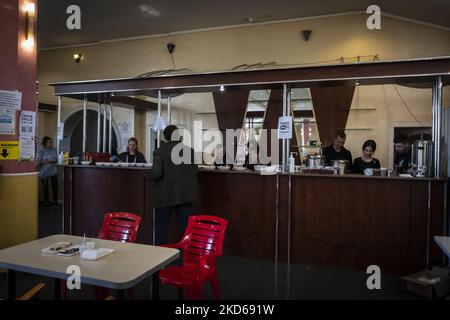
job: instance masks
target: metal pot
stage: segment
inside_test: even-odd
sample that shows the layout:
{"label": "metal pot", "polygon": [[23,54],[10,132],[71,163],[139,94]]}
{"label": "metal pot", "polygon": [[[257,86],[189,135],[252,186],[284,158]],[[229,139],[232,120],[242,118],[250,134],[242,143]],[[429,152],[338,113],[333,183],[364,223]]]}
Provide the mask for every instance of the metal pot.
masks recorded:
{"label": "metal pot", "polygon": [[309,155],[307,158],[307,167],[310,168],[315,168],[324,167],[324,156],[320,155]]}
{"label": "metal pot", "polygon": [[433,177],[433,160],[434,156],[433,153],[434,145],[432,141],[424,140],[419,140],[414,143],[412,149],[412,163],[415,167],[419,176]]}
{"label": "metal pot", "polygon": [[349,171],[349,161],[347,160],[332,160],[331,162],[331,166],[334,167],[338,168],[343,165],[345,166],[345,169],[344,169],[346,172]]}

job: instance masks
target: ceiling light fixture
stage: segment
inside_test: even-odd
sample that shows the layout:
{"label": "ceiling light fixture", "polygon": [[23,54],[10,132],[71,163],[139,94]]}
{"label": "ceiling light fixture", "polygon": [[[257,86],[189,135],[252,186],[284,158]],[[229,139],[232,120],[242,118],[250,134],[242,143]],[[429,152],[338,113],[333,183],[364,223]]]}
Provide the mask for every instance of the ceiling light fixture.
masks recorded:
{"label": "ceiling light fixture", "polygon": [[73,58],[75,62],[75,63],[79,63],[82,60],[83,56],[81,53],[75,53],[73,54]]}
{"label": "ceiling light fixture", "polygon": [[222,84],[220,87],[220,91],[223,92],[225,91],[225,88]]}
{"label": "ceiling light fixture", "polygon": [[306,42],[309,41],[310,37],[312,33],[312,30],[302,30],[303,37]]}
{"label": "ceiling light fixture", "polygon": [[35,31],[34,33],[35,19],[35,4],[31,2],[27,2],[22,8],[22,9],[25,13],[25,37],[23,41],[22,42],[22,47],[29,50],[33,48],[34,48],[35,43],[34,42]]}

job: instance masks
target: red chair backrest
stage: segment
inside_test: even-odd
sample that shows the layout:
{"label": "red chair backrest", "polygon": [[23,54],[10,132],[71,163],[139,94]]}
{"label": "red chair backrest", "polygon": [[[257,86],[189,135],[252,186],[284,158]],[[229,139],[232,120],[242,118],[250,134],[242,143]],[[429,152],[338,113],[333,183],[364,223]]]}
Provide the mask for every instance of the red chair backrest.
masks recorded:
{"label": "red chair backrest", "polygon": [[98,238],[101,239],[118,241],[125,242],[136,242],[137,234],[140,223],[142,218],[139,216],[131,213],[121,212],[116,212],[112,213],[107,213],[104,218],[103,224],[99,233]]}
{"label": "red chair backrest", "polygon": [[201,255],[211,262],[213,262],[207,258],[214,258],[222,255],[222,250],[225,232],[228,224],[227,220],[215,216],[203,215],[189,216],[188,224],[185,233],[181,242],[184,246],[183,259],[185,264],[198,264],[200,255]]}

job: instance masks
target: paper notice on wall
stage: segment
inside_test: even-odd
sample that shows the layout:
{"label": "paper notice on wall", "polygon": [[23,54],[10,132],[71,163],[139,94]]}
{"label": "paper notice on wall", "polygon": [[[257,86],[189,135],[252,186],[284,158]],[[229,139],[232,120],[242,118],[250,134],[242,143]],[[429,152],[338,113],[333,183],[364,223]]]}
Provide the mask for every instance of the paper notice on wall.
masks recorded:
{"label": "paper notice on wall", "polygon": [[0,108],[7,108],[17,110],[21,110],[22,93],[18,91],[14,91],[0,90]]}
{"label": "paper notice on wall", "polygon": [[33,161],[35,158],[35,137],[20,136],[20,160],[23,161]]}
{"label": "paper notice on wall", "polygon": [[16,111],[15,109],[5,108],[0,108],[0,135],[15,135],[16,133],[16,125],[15,127],[16,121]]}
{"label": "paper notice on wall", "polygon": [[285,117],[280,117],[278,123],[278,139],[292,139],[293,132],[292,123],[292,117],[290,116],[283,116]]}
{"label": "paper notice on wall", "polygon": [[19,128],[19,133],[21,137],[35,137],[36,114],[36,112],[26,111],[22,111],[20,115]]}
{"label": "paper notice on wall", "polygon": [[64,123],[63,122],[59,123],[59,124],[57,128],[57,139],[59,140],[63,140],[64,138]]}

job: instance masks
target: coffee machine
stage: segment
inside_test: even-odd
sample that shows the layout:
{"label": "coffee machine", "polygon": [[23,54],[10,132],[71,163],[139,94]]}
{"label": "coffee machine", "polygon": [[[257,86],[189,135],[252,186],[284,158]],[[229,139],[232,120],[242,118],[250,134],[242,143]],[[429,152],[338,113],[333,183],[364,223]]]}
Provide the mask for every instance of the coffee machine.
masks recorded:
{"label": "coffee machine", "polygon": [[416,176],[421,177],[433,177],[433,154],[434,146],[432,141],[426,140],[418,140],[413,144],[412,149],[412,163],[416,172]]}

